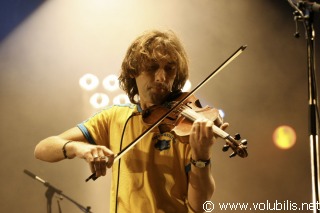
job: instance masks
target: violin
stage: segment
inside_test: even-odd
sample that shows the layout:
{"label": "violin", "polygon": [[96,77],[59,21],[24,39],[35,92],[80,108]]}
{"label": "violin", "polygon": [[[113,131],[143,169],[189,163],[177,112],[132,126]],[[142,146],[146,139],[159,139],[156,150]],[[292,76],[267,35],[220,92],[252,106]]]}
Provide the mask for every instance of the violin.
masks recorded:
{"label": "violin", "polygon": [[[211,120],[215,123],[212,127],[214,133],[222,138],[226,140],[226,145],[224,145],[222,150],[225,152],[230,148],[234,151],[229,157],[233,157],[237,155],[243,158],[248,157],[247,148],[247,140],[243,140],[239,142],[240,138],[240,134],[236,134],[234,138],[218,127],[222,125],[222,120],[217,109],[207,107],[202,108],[200,102],[193,95],[197,90],[212,78],[228,64],[237,57],[245,50],[247,46],[241,46],[226,60],[189,93],[183,93],[179,90],[168,95],[166,102],[160,106],[156,105],[150,107],[142,112],[143,121],[147,124],[148,128],[126,147],[117,154],[115,155],[114,162],[118,160],[128,151],[138,143],[147,134],[155,130],[155,126],[161,131],[173,131],[176,136],[180,138],[182,142],[186,142],[186,137],[188,137],[193,123],[197,118],[206,118]],[[86,179],[86,182],[91,179],[95,180],[99,177],[94,173]]]}
{"label": "violin", "polygon": [[[199,118],[205,118],[213,121],[212,129],[215,134],[225,140],[226,144],[224,145],[222,150],[225,152],[230,148],[234,151],[229,157],[233,157],[237,155],[243,158],[248,157],[247,148],[247,140],[245,139],[240,142],[239,141],[241,138],[240,134],[236,134],[233,138],[231,135],[219,128],[223,122],[218,110],[214,108],[208,106],[202,107],[199,100],[193,95],[188,93],[184,93],[179,90],[174,92],[169,95],[166,102],[161,105],[156,105],[152,106],[145,110],[142,114],[143,120],[147,125],[151,125],[160,119],[165,114],[174,107],[176,108],[168,115],[164,117],[163,121],[158,125],[158,130],[161,132],[172,132],[178,138],[180,142],[184,143],[188,143],[191,132],[192,126],[194,121]],[[187,99],[180,103],[179,102],[183,99]],[[175,105],[179,103],[176,107]]]}

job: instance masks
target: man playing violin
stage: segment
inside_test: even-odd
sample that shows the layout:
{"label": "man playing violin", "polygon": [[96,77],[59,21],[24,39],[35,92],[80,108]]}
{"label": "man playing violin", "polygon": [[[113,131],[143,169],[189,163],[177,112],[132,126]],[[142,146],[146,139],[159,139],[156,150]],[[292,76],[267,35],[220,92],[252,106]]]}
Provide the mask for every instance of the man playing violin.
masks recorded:
{"label": "man playing violin", "polygon": [[[102,110],[87,120],[59,135],[49,137],[39,142],[35,149],[35,157],[41,160],[49,162],[56,162],[67,158],[71,159],[76,157],[84,159],[90,166],[91,171],[97,177],[106,175],[107,169],[112,167],[112,185],[110,207],[110,212],[163,212],[167,213],[174,212],[203,212],[203,203],[212,197],[215,187],[214,180],[211,169],[211,158],[213,154],[213,145],[216,139],[212,129],[213,122],[207,119],[198,119],[193,123],[189,138],[189,143],[181,143],[171,131],[153,131],[149,133],[138,143],[117,161],[113,162],[116,155],[118,153],[139,136],[148,127],[143,119],[144,113],[151,106],[163,104],[172,91],[181,90],[188,77],[188,63],[185,51],[175,34],[169,30],[164,32],[155,30],[144,33],[138,37],[129,47],[122,64],[122,71],[119,78],[120,87],[128,94],[131,104],[115,105]],[[220,128],[225,129],[228,124],[224,123]]]}

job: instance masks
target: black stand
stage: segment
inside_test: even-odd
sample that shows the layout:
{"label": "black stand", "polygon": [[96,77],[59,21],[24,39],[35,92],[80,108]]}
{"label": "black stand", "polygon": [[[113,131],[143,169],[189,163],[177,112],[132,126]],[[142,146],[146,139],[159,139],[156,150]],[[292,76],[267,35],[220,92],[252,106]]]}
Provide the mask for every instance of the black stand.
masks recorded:
{"label": "black stand", "polygon": [[[62,191],[56,188],[49,183],[45,181],[39,177],[35,175],[29,171],[28,170],[24,170],[24,174],[25,173],[31,177],[39,181],[45,185],[48,188],[45,194],[45,195],[47,199],[47,213],[51,213],[52,198],[53,198],[54,193],[56,193],[60,196],[64,197],[68,200],[74,204],[81,210],[86,213],[93,213],[90,211],[91,207],[90,206],[86,207],[86,208],[75,201],[69,197],[63,194]],[[59,200],[58,202],[59,212],[61,213],[61,209],[60,207]]]}
{"label": "black stand", "polygon": [[[320,5],[314,2],[304,1],[299,1],[295,4],[290,0],[288,0],[289,4],[295,9],[294,13],[294,19],[297,27],[297,21],[302,21],[306,30],[307,50],[308,81],[309,120],[309,128],[310,146],[311,162],[312,184],[312,200],[315,208],[313,210],[314,213],[319,213],[320,209],[318,203],[320,203],[319,198],[319,150],[318,137],[319,125],[318,110],[317,89],[315,67],[315,33],[313,25],[314,17],[314,12],[319,12]],[[295,34],[295,37],[299,37],[298,29]]]}

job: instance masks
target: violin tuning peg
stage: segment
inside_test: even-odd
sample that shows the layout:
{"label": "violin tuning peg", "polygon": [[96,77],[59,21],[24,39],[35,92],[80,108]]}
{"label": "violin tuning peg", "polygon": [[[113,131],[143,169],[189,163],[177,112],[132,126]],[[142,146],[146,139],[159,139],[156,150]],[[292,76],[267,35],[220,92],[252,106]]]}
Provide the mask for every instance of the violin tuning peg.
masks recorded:
{"label": "violin tuning peg", "polygon": [[223,152],[225,152],[229,150],[230,146],[228,145],[224,145],[222,149]]}
{"label": "violin tuning peg", "polygon": [[233,152],[229,157],[231,158],[236,156],[237,155],[236,152]]}
{"label": "violin tuning peg", "polygon": [[241,141],[241,144],[246,145],[248,144],[246,143],[248,143],[246,139],[245,139]]}
{"label": "violin tuning peg", "polygon": [[234,140],[240,140],[241,138],[240,134],[238,133],[236,133],[234,138],[236,139]]}

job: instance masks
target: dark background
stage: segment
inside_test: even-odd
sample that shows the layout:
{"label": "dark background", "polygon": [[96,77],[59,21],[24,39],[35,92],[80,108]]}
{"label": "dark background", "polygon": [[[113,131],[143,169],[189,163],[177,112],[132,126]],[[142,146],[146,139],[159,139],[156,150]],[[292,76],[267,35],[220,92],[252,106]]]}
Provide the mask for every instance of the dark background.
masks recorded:
{"label": "dark background", "polygon": [[[216,144],[213,159],[213,170],[217,187],[214,197],[215,212],[223,212],[218,209],[219,203],[233,202],[254,203],[261,203],[260,208],[266,207],[267,203],[284,202],[296,203],[311,202],[311,173],[308,122],[307,52],[304,26],[299,22],[300,39],[294,38],[295,26],[292,14],[293,10],[286,0],[244,0],[240,1],[210,0],[181,0],[173,1],[121,0],[117,1],[87,0],[46,0],[2,0],[0,4],[0,105],[1,181],[0,204],[1,212],[46,212],[46,187],[38,181],[27,176],[23,171],[27,169],[47,181],[84,206],[91,205],[93,213],[108,212],[109,207],[110,175],[93,182],[84,183],[84,179],[90,174],[88,166],[83,160],[68,160],[52,164],[36,160],[33,155],[35,145],[43,138],[60,133],[86,119],[96,111],[88,102],[89,94],[81,89],[78,82],[80,77],[87,72],[93,73],[101,79],[110,73],[118,74],[124,53],[133,39],[147,29],[171,29],[176,32],[184,44],[190,59],[190,79],[194,87],[215,69],[239,47],[244,44],[248,45],[247,50],[195,94],[204,103],[223,110],[226,114],[225,118],[231,125],[228,131],[232,134],[238,132],[249,141],[249,157],[245,159],[235,158],[229,159],[228,154],[221,152],[223,139]],[[295,129],[297,136],[296,144],[290,149],[284,151],[276,147],[272,140],[273,131],[280,125],[289,125]],[[60,203],[63,212],[81,212],[75,205],[64,199]],[[319,36],[319,14],[315,15],[316,35]],[[58,212],[57,197],[55,196],[52,204],[53,212]],[[319,65],[319,48],[316,36],[316,59]],[[95,91],[104,91],[100,85]]]}

